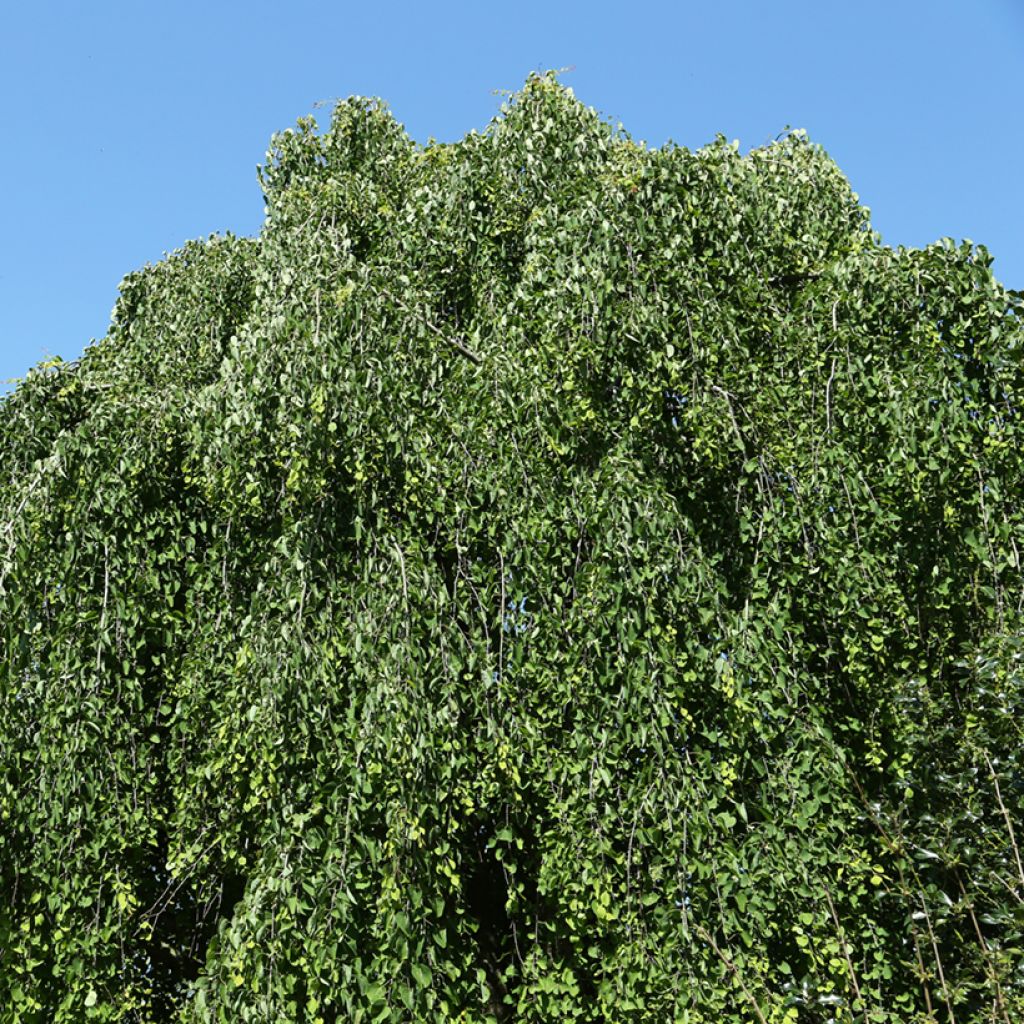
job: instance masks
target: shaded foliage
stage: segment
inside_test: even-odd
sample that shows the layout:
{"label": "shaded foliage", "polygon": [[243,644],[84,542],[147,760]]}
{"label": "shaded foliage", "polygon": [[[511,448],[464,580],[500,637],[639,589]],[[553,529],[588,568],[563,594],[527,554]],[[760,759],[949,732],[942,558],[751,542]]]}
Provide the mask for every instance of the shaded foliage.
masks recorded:
{"label": "shaded foliage", "polygon": [[1021,298],[994,281],[984,249],[944,241],[921,251],[883,248],[840,171],[799,133],[744,155],[721,139],[701,150],[637,145],[548,77],[532,77],[483,134],[419,148],[378,101],[343,101],[323,134],[310,119],[276,137],[260,175],[269,213],[260,238],[198,241],[125,279],[109,334],[74,364],[37,367],[0,406],[0,1021],[519,1021],[1004,1022],[1024,1014],[1022,817]]}

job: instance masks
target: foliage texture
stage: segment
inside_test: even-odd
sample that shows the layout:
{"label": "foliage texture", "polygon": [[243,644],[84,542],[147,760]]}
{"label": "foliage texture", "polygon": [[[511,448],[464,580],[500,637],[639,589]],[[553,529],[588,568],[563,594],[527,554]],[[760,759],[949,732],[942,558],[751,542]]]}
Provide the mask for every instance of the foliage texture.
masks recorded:
{"label": "foliage texture", "polygon": [[883,247],[837,166],[799,132],[743,155],[723,138],[700,150],[638,145],[548,76],[534,76],[486,129],[452,144],[415,145],[379,101],[342,101],[324,132],[309,118],[275,138],[260,176],[268,211],[260,237],[197,241],[124,279],[109,333],[76,363],[40,365],[0,407],[0,1022],[560,1021],[1002,1023],[1024,1020],[1024,759],[1022,298],[993,279],[984,249],[945,241],[920,251]]}

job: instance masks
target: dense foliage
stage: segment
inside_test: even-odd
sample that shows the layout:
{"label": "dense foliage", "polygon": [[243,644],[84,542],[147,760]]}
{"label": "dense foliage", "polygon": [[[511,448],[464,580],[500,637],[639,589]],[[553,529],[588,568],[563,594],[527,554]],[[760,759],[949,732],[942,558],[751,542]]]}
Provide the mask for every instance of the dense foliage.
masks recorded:
{"label": "dense foliage", "polygon": [[322,134],[310,119],[276,137],[260,175],[269,211],[260,238],[198,241],[124,279],[109,334],[74,364],[37,367],[0,406],[0,1022],[331,1021],[1003,1022],[1024,1020],[1024,758],[1022,298],[994,281],[984,249],[944,242],[919,251],[883,247],[838,168],[799,133],[744,155],[721,139],[701,150],[637,145],[547,76],[532,78],[485,131],[453,144],[414,145],[380,102],[343,101]]}

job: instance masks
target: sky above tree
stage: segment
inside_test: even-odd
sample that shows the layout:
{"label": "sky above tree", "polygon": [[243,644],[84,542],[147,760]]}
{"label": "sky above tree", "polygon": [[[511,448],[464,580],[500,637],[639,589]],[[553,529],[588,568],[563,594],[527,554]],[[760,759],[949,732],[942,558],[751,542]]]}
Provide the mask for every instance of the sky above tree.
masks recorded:
{"label": "sky above tree", "polygon": [[1024,210],[1018,200],[1024,141],[1016,125],[1024,88],[1024,8],[1016,0],[864,2],[854,6],[795,0],[702,4],[655,2],[488,5],[395,3],[387,7],[290,3],[137,5],[114,0],[90,5],[66,2],[11,6],[0,19],[0,98],[8,152],[0,168],[5,243],[0,259],[0,299],[6,316],[0,335],[0,380],[20,376],[43,358],[76,359],[91,339],[104,336],[122,276],[193,239],[224,230],[249,236],[259,231],[265,211],[254,171],[273,133],[311,112],[325,124],[334,100],[354,94],[384,97],[415,140],[456,140],[496,116],[504,90],[517,90],[530,72],[565,67],[562,80],[585,102],[651,145],[702,146],[720,132],[747,150],[798,126],[826,148],[846,173],[886,244],[922,246],[943,236],[983,243],[993,252],[996,275],[1010,287],[1024,287]]}

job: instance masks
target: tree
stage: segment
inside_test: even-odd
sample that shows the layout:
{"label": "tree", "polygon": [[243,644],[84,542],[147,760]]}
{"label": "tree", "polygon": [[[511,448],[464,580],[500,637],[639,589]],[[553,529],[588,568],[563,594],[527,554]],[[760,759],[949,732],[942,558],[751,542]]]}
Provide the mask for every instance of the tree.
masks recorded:
{"label": "tree", "polygon": [[1022,297],[994,280],[984,248],[944,241],[921,251],[883,247],[837,166],[799,132],[744,155],[721,139],[698,151],[637,145],[548,76],[533,76],[486,130],[454,144],[414,145],[379,101],[342,101],[322,134],[310,118],[275,138],[260,176],[269,210],[260,238],[197,241],[125,279],[108,335],[75,363],[38,367],[3,401],[0,419],[0,1021],[513,1021],[1004,1022],[1024,1013],[1022,823]]}

